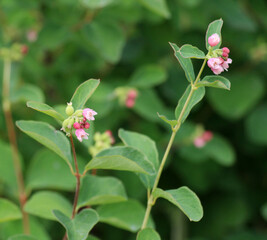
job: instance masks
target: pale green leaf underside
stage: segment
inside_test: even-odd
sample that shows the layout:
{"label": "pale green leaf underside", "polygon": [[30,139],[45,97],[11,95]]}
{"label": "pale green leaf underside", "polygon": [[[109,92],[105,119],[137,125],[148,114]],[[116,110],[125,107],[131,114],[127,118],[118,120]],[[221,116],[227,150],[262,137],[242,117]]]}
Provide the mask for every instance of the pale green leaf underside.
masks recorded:
{"label": "pale green leaf underside", "polygon": [[173,190],[169,190],[165,191],[159,188],[158,188],[153,192],[153,196],[157,199],[158,198],[163,198],[167,200],[176,206],[180,208],[180,209],[190,220],[191,221],[196,221],[194,222],[200,221],[203,216],[203,209],[200,201],[196,194],[187,187],[180,187],[180,188]]}
{"label": "pale green leaf underside", "polygon": [[67,162],[69,166],[71,166],[72,160],[70,146],[70,144],[68,140],[64,134],[53,127],[50,125],[46,123],[34,121],[27,121],[21,120],[16,122],[17,127],[23,132],[42,144],[56,153],[61,157]]}
{"label": "pale green leaf underside", "polygon": [[161,240],[160,236],[154,229],[150,228],[146,228],[142,230],[138,233],[137,238],[137,240]]}
{"label": "pale green leaf underside", "polygon": [[166,2],[165,0],[139,0],[141,4],[143,4],[146,8],[159,15],[166,18],[170,18],[171,15]]}
{"label": "pale green leaf underside", "polygon": [[229,80],[221,76],[205,76],[201,81],[197,83],[196,87],[207,87],[220,88],[228,90],[230,90],[231,86],[231,84]]}
{"label": "pale green leaf underside", "polygon": [[21,234],[17,235],[7,238],[9,239],[7,240],[38,240],[38,239],[32,236]]}
{"label": "pale green leaf underside", "polygon": [[[201,101],[205,94],[205,88],[203,87],[198,87],[193,93],[190,100],[189,101],[185,110],[182,117],[181,122],[184,122],[191,110],[197,103]],[[179,101],[177,106],[175,110],[175,115],[177,120],[182,112],[183,108],[190,93],[191,89],[191,85],[189,85],[186,90],[185,92]]]}
{"label": "pale green leaf underside", "polygon": [[192,62],[190,58],[184,58],[179,51],[180,50],[178,46],[177,45],[173,43],[169,43],[171,46],[173,48],[175,57],[176,57],[184,71],[187,79],[189,82],[193,82],[195,79],[195,75],[193,66]]}
{"label": "pale green leaf underside", "polygon": [[51,220],[56,220],[55,216],[53,215],[52,210],[58,210],[62,211],[65,215],[71,216],[72,208],[72,204],[62,196],[59,194],[55,192],[45,191],[42,191],[35,193],[27,202],[24,208],[25,211],[30,214],[33,215],[39,216],[39,217]]}
{"label": "pale green leaf underside", "polygon": [[208,38],[213,34],[217,33],[220,37],[221,40],[219,44],[213,47],[213,49],[218,49],[221,45],[222,41],[221,30],[223,24],[223,20],[221,19],[217,19],[219,20],[216,20],[210,23],[206,32],[206,47],[208,51],[210,46],[208,43]]}
{"label": "pale green leaf underside", "polygon": [[102,8],[107,6],[113,2],[115,1],[113,0],[80,0],[81,3],[85,6],[89,8],[94,9]]}
{"label": "pale green leaf underside", "polygon": [[85,240],[91,230],[98,221],[99,219],[97,212],[92,209],[85,209],[80,212],[80,213],[76,215],[74,219],[71,219],[61,212],[57,210],[54,210],[53,212],[58,221],[63,225],[67,232],[68,238],[70,240]]}
{"label": "pale green leaf underside", "polygon": [[18,206],[17,206],[13,203],[10,201],[6,199],[0,198],[0,223],[3,222],[11,221],[13,220],[20,219],[22,216],[21,212]]}
{"label": "pale green leaf underside", "polygon": [[54,118],[62,122],[64,121],[64,117],[53,108],[50,106],[44,103],[32,101],[28,101],[27,103],[27,107],[31,108],[37,111],[41,112]]}
{"label": "pale green leaf underside", "polygon": [[94,92],[98,86],[100,82],[100,80],[92,79],[90,79],[84,82],[80,85],[78,87],[75,91],[70,101],[71,103],[72,101],[72,105],[75,110],[82,109],[88,100]]}
{"label": "pale green leaf underside", "polygon": [[86,175],[82,180],[82,182],[79,196],[77,208],[80,208],[87,205],[91,205],[108,204],[116,202],[126,201],[127,197],[125,189],[122,182],[120,180],[113,177],[102,177],[98,176]]}
{"label": "pale green leaf underside", "polygon": [[154,174],[155,170],[153,166],[145,157],[142,153],[135,149],[130,147],[112,147],[101,152],[87,164],[86,169],[86,170],[95,169],[107,169],[127,171],[137,172],[149,174]]}
{"label": "pale green leaf underside", "polygon": [[168,123],[171,127],[175,127],[177,123],[177,120],[171,120],[167,119],[167,117],[158,113],[157,113],[160,119],[161,118],[164,122]]}
{"label": "pale green leaf underside", "polygon": [[186,58],[190,58],[203,59],[205,58],[205,56],[204,52],[199,49],[196,47],[189,44],[186,44],[182,46],[179,51],[182,56],[182,57]]}

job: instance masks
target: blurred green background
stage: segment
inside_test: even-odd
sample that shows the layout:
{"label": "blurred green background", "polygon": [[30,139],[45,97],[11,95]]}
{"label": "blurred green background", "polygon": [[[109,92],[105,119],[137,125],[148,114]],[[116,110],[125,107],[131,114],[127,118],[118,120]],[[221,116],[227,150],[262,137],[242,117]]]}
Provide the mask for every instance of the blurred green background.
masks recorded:
{"label": "blurred green background", "polygon": [[[40,0],[0,0],[0,47],[8,46],[15,42],[28,45],[29,52],[20,63],[14,63],[12,67],[12,88],[13,114],[15,119],[30,119],[48,121],[59,129],[61,127],[47,117],[26,107],[25,102],[29,100],[43,101],[52,106],[68,103],[77,85],[90,78],[101,78],[101,84],[87,105],[98,111],[94,127],[95,131],[103,132],[110,128],[118,143],[117,130],[121,128],[146,134],[155,140],[162,156],[171,132],[166,124],[157,117],[157,112],[173,118],[176,105],[187,85],[187,80],[168,43],[173,42],[179,46],[188,43],[205,50],[205,31],[210,22],[221,17],[225,21],[222,31],[223,45],[231,50],[230,56],[233,60],[228,72],[223,73],[232,83],[231,92],[209,88],[204,101],[195,108],[178,135],[170,156],[168,164],[160,182],[160,188],[169,189],[186,185],[198,194],[204,207],[204,218],[198,223],[191,223],[174,207],[165,201],[159,199],[152,212],[157,230],[164,240],[259,240],[267,239],[267,204],[267,103],[266,98],[267,64],[267,2],[263,0],[138,0],[56,0],[52,1]],[[17,130],[19,146],[24,162],[25,179],[29,176],[29,166],[42,150],[42,146]],[[146,203],[146,190],[135,175],[123,172],[104,172],[99,174],[116,176],[123,180],[129,196]],[[132,240],[136,235],[101,223],[94,228],[93,234],[101,239]],[[135,86],[139,93],[135,106],[131,110],[119,103],[114,94],[115,88],[124,86]],[[34,218],[43,239],[60,239],[65,232],[58,223],[38,218]],[[193,146],[192,139],[199,128],[210,130],[214,133],[214,139],[204,147],[199,149]],[[3,182],[5,171],[0,165],[0,195],[12,197],[11,189]],[[1,108],[0,125],[1,148],[8,142],[6,128]],[[0,224],[0,239],[6,239],[15,227],[6,224]],[[80,145],[79,152],[84,161],[88,161],[90,157],[86,147]],[[201,67],[201,60],[194,60],[195,72]],[[210,69],[206,67],[204,74],[212,74]],[[62,191],[71,200],[72,193]],[[0,71],[2,77],[2,61]]]}

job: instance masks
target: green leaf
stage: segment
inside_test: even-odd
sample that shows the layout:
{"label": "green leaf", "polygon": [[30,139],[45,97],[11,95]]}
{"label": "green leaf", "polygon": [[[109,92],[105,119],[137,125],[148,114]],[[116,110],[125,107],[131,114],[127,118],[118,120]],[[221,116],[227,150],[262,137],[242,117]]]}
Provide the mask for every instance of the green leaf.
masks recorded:
{"label": "green leaf", "polygon": [[38,240],[38,239],[32,236],[21,234],[13,236],[9,238],[7,239],[9,240]]}
{"label": "green leaf", "polygon": [[57,130],[50,125],[46,123],[34,121],[28,121],[20,120],[22,121],[17,121],[16,124],[20,130],[42,144],[56,153],[65,160],[70,167],[71,167],[72,159],[71,155],[70,144],[68,140],[65,135],[61,132]]}
{"label": "green leaf", "polygon": [[105,7],[114,2],[114,0],[80,0],[80,1],[84,6],[92,9],[96,9]]}
{"label": "green leaf", "polygon": [[167,116],[161,115],[158,113],[157,113],[159,117],[160,118],[165,122],[169,124],[172,128],[176,126],[177,122],[177,120],[170,120],[165,117]]}
{"label": "green leaf", "polygon": [[[98,213],[100,218],[100,222],[103,222],[111,225],[115,227],[119,228],[132,232],[137,232],[141,227],[145,213],[145,208],[137,201],[133,200],[129,200],[125,202],[124,202],[109,204],[98,207],[97,210]],[[153,227],[153,223],[151,219],[151,217],[148,222],[148,227]]]}
{"label": "green leaf", "polygon": [[222,91],[218,89],[209,89],[208,94],[208,98],[209,102],[217,113],[229,119],[238,119],[242,117],[252,109],[258,103],[260,98],[264,95],[264,83],[262,78],[255,74],[254,75],[246,74],[233,74],[228,76],[231,80],[231,91]]}
{"label": "green leaf", "polygon": [[261,213],[264,219],[267,221],[267,203],[266,203],[262,206],[261,211]]}
{"label": "green leaf", "polygon": [[56,220],[55,216],[53,215],[52,210],[56,209],[61,211],[65,214],[69,216],[71,216],[72,210],[72,204],[62,196],[59,194],[55,192],[45,191],[42,191],[35,193],[27,202],[24,207],[24,209],[27,213],[38,216],[39,217],[51,220]]}
{"label": "green leaf", "polygon": [[142,230],[138,233],[137,238],[137,240],[161,240],[160,236],[154,229],[150,228],[146,228]]}
{"label": "green leaf", "polygon": [[162,17],[169,18],[171,17],[171,15],[166,2],[165,0],[139,0],[142,5],[148,9]]}
{"label": "green leaf", "polygon": [[74,219],[69,218],[61,212],[57,210],[54,210],[53,212],[55,216],[62,225],[63,225],[67,232],[68,238],[70,240],[85,240],[87,237],[90,231],[98,221],[99,219],[97,212],[92,209],[85,209],[80,212],[80,213],[76,215]]}
{"label": "green leaf", "polygon": [[193,65],[191,59],[187,58],[185,58],[181,55],[179,47],[175,44],[173,43],[169,43],[171,46],[173,48],[175,57],[176,57],[184,71],[187,79],[190,83],[194,81],[195,79],[195,75]]}
{"label": "green leaf", "polygon": [[217,33],[219,35],[221,40],[219,44],[213,47],[213,49],[219,49],[221,45],[222,41],[221,30],[223,24],[223,20],[221,19],[217,19],[219,20],[216,20],[210,23],[206,32],[206,47],[208,51],[210,46],[208,43],[208,38],[213,34]]}
{"label": "green leaf", "polygon": [[6,199],[0,198],[0,222],[5,222],[14,220],[19,219],[23,216],[22,215],[20,209],[15,204],[10,201]]}
{"label": "green leaf", "polygon": [[186,44],[182,46],[179,50],[180,53],[183,58],[190,58],[205,59],[206,56],[205,56],[204,52],[199,49],[196,47],[189,44]]}
{"label": "green leaf", "polygon": [[150,88],[154,86],[158,85],[165,81],[167,79],[167,75],[166,70],[162,67],[158,65],[145,65],[136,70],[130,79],[130,84],[135,87],[142,88]]}
{"label": "green leaf", "polygon": [[203,216],[203,209],[200,201],[196,194],[187,187],[182,187],[173,190],[169,190],[165,191],[159,188],[155,189],[156,190],[152,193],[155,199],[159,198],[159,197],[163,198],[167,200],[176,206],[188,217],[190,221],[196,221],[194,222],[200,221]]}
{"label": "green leaf", "polygon": [[[157,148],[155,142],[151,139],[145,135],[138,133],[127,131],[120,129],[119,132],[119,136],[125,145],[128,146],[132,147],[138,150],[144,154],[149,162],[153,165],[154,169],[157,170],[159,165],[158,154]],[[156,174],[156,173],[151,176],[143,175],[140,176],[142,181],[145,185],[148,188],[152,188],[155,180]]]}
{"label": "green leaf", "polygon": [[11,91],[11,100],[12,102],[25,101],[23,102],[31,101],[44,102],[45,97],[41,89],[33,85],[29,84],[24,84],[24,85],[14,91]]}
{"label": "green leaf", "polygon": [[[193,91],[191,98],[188,103],[183,114],[181,121],[183,123],[188,116],[191,110],[197,103],[201,101],[205,94],[205,89],[204,87],[200,87]],[[186,90],[182,97],[181,97],[175,110],[175,115],[177,119],[179,118],[180,114],[181,114],[187,99],[191,91],[191,85],[189,85]]]}
{"label": "green leaf", "polygon": [[81,84],[75,91],[70,101],[71,103],[72,101],[72,105],[75,110],[82,109],[88,100],[94,92],[98,86],[100,82],[100,80],[93,79],[89,79]]}
{"label": "green leaf", "polygon": [[27,190],[46,189],[51,189],[71,191],[75,189],[76,182],[76,178],[72,175],[68,166],[59,156],[47,149],[42,149],[41,151],[37,152],[31,161],[28,170],[26,177],[26,182]]}
{"label": "green leaf", "polygon": [[87,175],[82,179],[82,183],[79,196],[78,202],[77,209],[85,206],[92,205],[105,204],[117,202],[126,201],[127,197],[125,189],[122,182],[119,180],[113,177],[104,177],[89,175]]}
{"label": "green leaf", "polygon": [[212,76],[205,76],[201,81],[196,84],[196,87],[207,87],[220,88],[228,90],[230,90],[231,84],[229,80],[225,78],[220,76],[215,76],[216,75]]}
{"label": "green leaf", "polygon": [[58,112],[53,108],[46,104],[40,102],[28,101],[27,103],[27,107],[29,107],[37,111],[41,112],[50,116],[61,122],[65,121],[64,120],[64,117]]}
{"label": "green leaf", "polygon": [[94,169],[110,169],[115,170],[130,171],[150,174],[154,174],[155,170],[152,164],[146,159],[144,155],[137,150],[133,148],[129,147],[111,147],[113,148],[106,149],[102,151],[94,158],[88,163],[85,169],[87,170]]}

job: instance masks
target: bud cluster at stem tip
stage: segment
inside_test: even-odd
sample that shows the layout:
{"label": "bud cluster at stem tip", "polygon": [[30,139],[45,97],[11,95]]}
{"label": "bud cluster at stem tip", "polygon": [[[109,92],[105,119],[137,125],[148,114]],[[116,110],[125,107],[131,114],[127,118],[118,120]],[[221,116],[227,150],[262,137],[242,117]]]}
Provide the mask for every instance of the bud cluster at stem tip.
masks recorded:
{"label": "bud cluster at stem tip", "polygon": [[68,137],[73,129],[75,129],[75,134],[77,138],[81,143],[83,139],[88,139],[89,134],[85,132],[84,128],[85,129],[89,129],[91,124],[87,121],[91,121],[95,120],[94,116],[98,113],[89,108],[81,109],[75,111],[72,105],[72,103],[67,103],[67,106],[65,110],[66,113],[69,117],[63,121],[62,128],[60,129],[65,132]]}

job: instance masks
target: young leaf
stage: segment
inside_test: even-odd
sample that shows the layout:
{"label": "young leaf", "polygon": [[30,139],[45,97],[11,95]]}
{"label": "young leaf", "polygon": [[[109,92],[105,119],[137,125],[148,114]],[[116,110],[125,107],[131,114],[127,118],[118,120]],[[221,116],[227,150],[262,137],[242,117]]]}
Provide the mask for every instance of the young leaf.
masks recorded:
{"label": "young leaf", "polygon": [[181,54],[179,50],[180,50],[178,46],[177,45],[173,43],[169,43],[171,46],[173,48],[175,57],[176,57],[184,71],[187,79],[190,83],[194,81],[195,79],[195,75],[193,65],[191,61],[192,60],[188,58],[184,58]]}
{"label": "young leaf", "polygon": [[131,86],[137,87],[140,88],[150,88],[159,84],[163,82],[167,79],[167,75],[166,70],[162,67],[158,65],[145,65],[136,70],[134,73],[131,77],[130,82]]}
{"label": "young leaf", "polygon": [[166,0],[139,0],[145,7],[157,14],[161,16],[166,18],[170,18],[171,15],[166,3]]}
{"label": "young leaf", "polygon": [[65,214],[71,217],[72,207],[71,203],[62,196],[59,194],[55,192],[45,191],[41,191],[36,193],[29,199],[25,205],[24,209],[27,213],[51,220],[56,220],[55,216],[53,215],[52,210],[56,209],[61,211]]}
{"label": "young leaf", "polygon": [[34,121],[27,121],[21,120],[16,122],[17,127],[23,132],[42,144],[56,153],[66,161],[69,166],[71,166],[72,160],[70,146],[70,144],[68,140],[65,135],[61,132],[57,130],[50,125],[46,123]]}
{"label": "young leaf", "polygon": [[11,221],[13,220],[20,219],[22,216],[21,212],[18,206],[17,206],[13,203],[10,201],[6,199],[0,198],[0,223],[3,222]]}
{"label": "young leaf", "polygon": [[65,121],[64,120],[64,117],[58,112],[55,109],[48,105],[40,102],[28,101],[27,103],[27,107],[29,107],[37,111],[41,112],[50,116],[61,122]]}
{"label": "young leaf", "polygon": [[196,84],[196,87],[206,87],[221,88],[223,89],[230,90],[231,84],[229,80],[221,76],[217,76],[213,75],[211,76],[205,76],[201,81]]}
{"label": "young leaf", "polygon": [[161,115],[158,113],[157,113],[159,117],[160,118],[167,123],[172,127],[175,127],[177,123],[177,120],[170,120],[165,117],[167,116]]}
{"label": "young leaf", "polygon": [[[191,110],[197,103],[201,101],[205,94],[205,88],[203,87],[199,87],[193,92],[192,96],[187,105],[183,114],[183,116],[181,120],[181,122],[184,122]],[[181,114],[187,99],[190,93],[191,89],[191,85],[189,85],[186,90],[182,97],[181,97],[175,110],[175,115],[177,119],[179,118],[180,114]]]}
{"label": "young leaf", "polygon": [[221,40],[219,44],[213,47],[213,49],[218,49],[221,45],[222,41],[221,30],[223,24],[223,20],[221,19],[217,19],[219,20],[216,20],[210,23],[206,32],[206,47],[208,51],[210,46],[208,43],[208,38],[213,34],[217,33],[220,37]]}
{"label": "young leaf", "polygon": [[92,79],[90,79],[84,82],[80,85],[78,87],[75,91],[70,101],[71,103],[72,101],[72,105],[75,110],[82,109],[88,100],[94,92],[98,86],[100,82],[100,80]]}
{"label": "young leaf", "polygon": [[183,58],[190,58],[205,59],[205,55],[203,51],[202,51],[196,47],[188,44],[186,44],[182,46],[179,50],[180,53]]}
{"label": "young leaf", "polygon": [[154,229],[150,228],[146,228],[142,230],[138,233],[137,238],[137,240],[161,240],[160,236]]}
{"label": "young leaf", "polygon": [[122,182],[119,180],[113,177],[103,177],[90,175],[86,175],[82,180],[82,183],[79,196],[77,208],[80,208],[89,205],[107,204],[117,202],[126,201],[127,197],[125,189]]}
{"label": "young leaf", "polygon": [[[100,222],[103,222],[122,229],[132,232],[137,232],[140,228],[142,224],[145,213],[145,208],[137,201],[133,200],[130,200],[123,202],[104,205],[97,208],[97,212],[98,212],[100,218]],[[151,227],[154,225],[151,218],[150,218],[148,222],[148,226]]]}
{"label": "young leaf", "polygon": [[9,240],[38,240],[38,239],[34,237],[29,235],[20,234],[18,235],[13,236],[9,238],[7,239]]}
{"label": "young leaf", "polygon": [[155,189],[156,190],[152,193],[155,199],[162,197],[178,207],[190,220],[191,221],[196,221],[194,222],[200,221],[203,216],[203,209],[200,201],[196,194],[187,187],[182,187],[173,190],[169,190],[165,191],[159,188]]}
{"label": "young leaf", "polygon": [[87,209],[83,210],[72,219],[69,218],[61,212],[57,210],[54,210],[53,212],[58,221],[62,224],[65,229],[66,229],[68,237],[69,240],[85,240],[91,230],[98,221],[99,219],[97,212],[92,209]]}
{"label": "young leaf", "polygon": [[153,166],[146,158],[142,153],[135,149],[130,147],[113,147],[102,151],[94,158],[89,162],[85,168],[86,170],[95,169],[107,169],[127,171],[137,172],[149,174],[154,174],[155,170]]}

